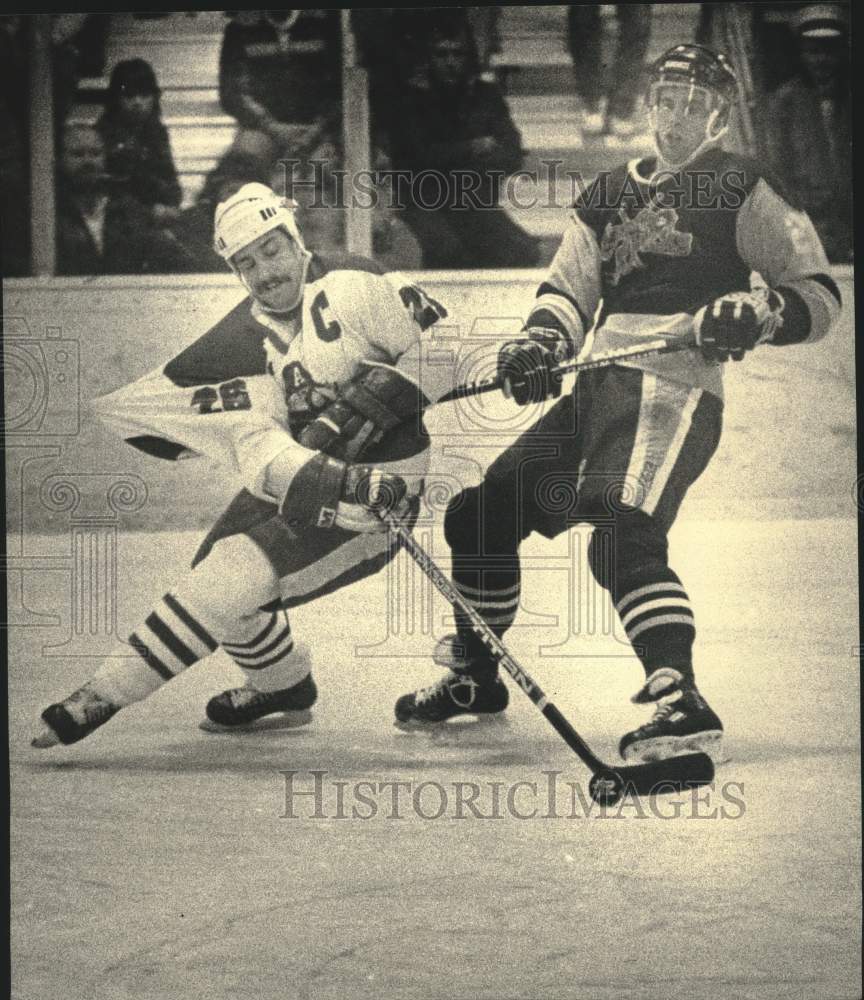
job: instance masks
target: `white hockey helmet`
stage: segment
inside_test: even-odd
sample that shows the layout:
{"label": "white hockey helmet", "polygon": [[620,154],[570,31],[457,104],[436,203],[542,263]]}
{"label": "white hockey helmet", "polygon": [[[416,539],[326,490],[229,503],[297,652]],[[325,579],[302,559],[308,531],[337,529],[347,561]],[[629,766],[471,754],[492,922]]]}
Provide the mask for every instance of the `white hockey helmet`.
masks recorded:
{"label": "white hockey helmet", "polygon": [[214,221],[214,248],[217,254],[230,264],[232,257],[259,237],[272,230],[283,227],[302,250],[306,250],[294,214],[296,203],[280,196],[264,184],[254,182],[245,184],[226,200],[217,206]]}

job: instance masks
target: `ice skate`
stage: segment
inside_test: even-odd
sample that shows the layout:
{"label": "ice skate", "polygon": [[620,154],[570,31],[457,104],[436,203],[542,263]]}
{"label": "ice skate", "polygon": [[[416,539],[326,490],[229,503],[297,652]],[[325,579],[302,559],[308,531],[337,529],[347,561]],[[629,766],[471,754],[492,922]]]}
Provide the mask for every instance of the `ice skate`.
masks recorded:
{"label": "ice skate", "polygon": [[200,724],[201,729],[210,732],[228,732],[277,728],[295,728],[308,724],[312,719],[311,708],[317,699],[317,689],[311,674],[294,686],[269,692],[260,692],[248,686],[231,689],[211,698],[206,707],[206,718]]}
{"label": "ice skate", "polygon": [[109,720],[121,708],[102,698],[88,682],[63,701],[51,705],[41,713],[41,718],[47,724],[44,730],[30,742],[32,747],[46,750],[59,744],[68,745],[79,741]]}
{"label": "ice skate", "polygon": [[693,682],[674,669],[662,668],[653,672],[631,701],[638,704],[656,704],[654,715],[648,723],[624,735],[619,744],[619,751],[623,759],[629,762],[658,760],[691,752],[707,752],[717,763],[723,760],[722,738],[723,728],[721,721],[701,695]]}
{"label": "ice skate", "polygon": [[509,703],[509,694],[505,684],[494,671],[494,661],[486,654],[469,654],[467,645],[455,633],[440,640],[433,655],[435,663],[447,668],[447,675],[431,686],[400,696],[395,705],[396,727],[407,730],[437,727],[459,717],[469,718],[473,721],[486,721],[499,718]]}

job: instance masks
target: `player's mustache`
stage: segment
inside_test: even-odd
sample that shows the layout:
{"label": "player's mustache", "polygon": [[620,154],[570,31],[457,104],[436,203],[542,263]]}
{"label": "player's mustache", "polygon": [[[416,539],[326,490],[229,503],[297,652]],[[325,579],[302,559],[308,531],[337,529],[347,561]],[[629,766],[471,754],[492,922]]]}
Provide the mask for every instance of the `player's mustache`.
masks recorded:
{"label": "player's mustache", "polygon": [[285,284],[290,283],[291,279],[290,275],[284,275],[272,278],[271,278],[259,283],[257,287],[264,292],[268,292],[276,289]]}

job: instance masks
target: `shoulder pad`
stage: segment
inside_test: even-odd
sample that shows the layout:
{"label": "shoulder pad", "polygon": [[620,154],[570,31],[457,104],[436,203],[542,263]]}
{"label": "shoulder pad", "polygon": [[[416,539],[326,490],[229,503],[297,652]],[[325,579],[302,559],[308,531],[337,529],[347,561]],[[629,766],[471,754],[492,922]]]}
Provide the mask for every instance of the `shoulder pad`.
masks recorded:
{"label": "shoulder pad", "polygon": [[764,166],[754,159],[745,155],[717,148],[709,150],[701,156],[691,165],[693,169],[714,171],[719,174],[733,172],[741,177],[741,186],[748,194],[765,174]]}
{"label": "shoulder pad", "polygon": [[348,272],[369,273],[382,275],[386,272],[376,261],[360,255],[348,254],[334,254],[323,255],[313,254],[307,277],[308,281],[313,282],[335,272]]}

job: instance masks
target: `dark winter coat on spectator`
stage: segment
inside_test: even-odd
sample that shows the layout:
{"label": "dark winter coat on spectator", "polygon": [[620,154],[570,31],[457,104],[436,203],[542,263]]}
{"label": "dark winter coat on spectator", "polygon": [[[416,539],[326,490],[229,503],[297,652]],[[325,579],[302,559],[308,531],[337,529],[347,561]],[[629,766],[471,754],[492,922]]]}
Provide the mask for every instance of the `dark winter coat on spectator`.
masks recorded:
{"label": "dark winter coat on spectator", "polygon": [[[401,128],[391,137],[394,167],[413,171],[434,170],[444,172],[467,170],[476,171],[482,179],[476,197],[485,203],[497,201],[500,179],[489,175],[495,172],[511,174],[520,168],[523,156],[520,133],[515,126],[499,85],[473,78],[462,88],[454,91],[430,85],[407,87],[401,106]],[[480,156],[473,150],[473,140],[488,136],[496,140],[495,150]]]}
{"label": "dark winter coat on spectator", "polygon": [[274,11],[270,18],[251,17],[249,13],[239,15],[227,25],[220,55],[220,100],[223,110],[246,128],[260,128],[260,120],[243,98],[251,98],[279,123],[313,123],[323,118],[338,117],[341,98],[341,35],[339,10],[311,10],[285,11],[285,17]]}
{"label": "dark winter coat on spectator", "polygon": [[102,230],[102,245],[100,250],[76,202],[61,193],[57,208],[57,273],[61,275],[87,275],[166,273],[189,270],[187,257],[170,235],[155,227],[149,209],[126,194],[108,195],[105,203]]}
{"label": "dark winter coat on spectator", "polygon": [[[519,169],[522,161],[521,139],[499,87],[472,76],[457,86],[444,86],[433,83],[409,87],[400,106],[399,127],[391,134],[392,165],[398,171],[409,171],[414,179],[402,218],[420,243],[425,268],[528,267],[537,264],[538,242],[518,226],[499,203],[501,179]],[[421,181],[423,173],[433,170],[444,176],[442,180]]]}

